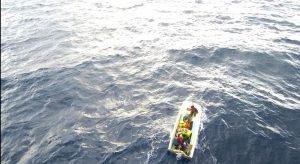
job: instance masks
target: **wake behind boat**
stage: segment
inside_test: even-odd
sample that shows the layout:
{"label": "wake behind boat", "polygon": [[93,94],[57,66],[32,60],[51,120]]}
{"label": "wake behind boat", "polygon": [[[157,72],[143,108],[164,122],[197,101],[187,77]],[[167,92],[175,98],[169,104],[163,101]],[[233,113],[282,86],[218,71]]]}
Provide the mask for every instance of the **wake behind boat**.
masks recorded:
{"label": "wake behind boat", "polygon": [[202,107],[199,105],[195,103],[189,101],[185,101],[181,106],[177,117],[176,120],[173,130],[172,130],[170,142],[168,148],[169,151],[176,154],[176,158],[181,158],[181,156],[189,159],[193,157],[194,152],[197,141],[200,125],[202,113]]}

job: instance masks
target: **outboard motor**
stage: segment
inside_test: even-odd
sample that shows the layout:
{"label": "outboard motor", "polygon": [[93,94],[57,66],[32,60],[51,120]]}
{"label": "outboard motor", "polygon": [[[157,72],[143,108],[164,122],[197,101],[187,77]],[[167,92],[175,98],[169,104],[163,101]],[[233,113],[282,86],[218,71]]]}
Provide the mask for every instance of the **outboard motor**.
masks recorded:
{"label": "outboard motor", "polygon": [[182,153],[180,153],[176,155],[176,159],[179,160],[183,159],[182,158]]}

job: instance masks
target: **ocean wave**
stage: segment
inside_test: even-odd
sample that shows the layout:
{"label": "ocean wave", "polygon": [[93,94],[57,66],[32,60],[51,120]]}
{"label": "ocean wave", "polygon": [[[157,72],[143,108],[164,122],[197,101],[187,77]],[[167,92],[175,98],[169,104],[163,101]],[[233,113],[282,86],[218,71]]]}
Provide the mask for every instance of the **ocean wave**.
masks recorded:
{"label": "ocean wave", "polygon": [[2,24],[1,37],[1,162],[6,163],[176,163],[176,157],[167,151],[170,135],[180,104],[187,99],[205,106],[204,116],[193,159],[181,161],[187,163],[299,163],[300,144],[299,140],[300,68],[299,39],[294,36],[300,31],[295,12],[299,10],[299,5],[293,1],[265,1],[261,2],[223,1],[214,2],[210,1],[185,2],[181,1],[138,1],[124,2],[83,0],[76,2],[64,2],[4,1],[1,5]]}

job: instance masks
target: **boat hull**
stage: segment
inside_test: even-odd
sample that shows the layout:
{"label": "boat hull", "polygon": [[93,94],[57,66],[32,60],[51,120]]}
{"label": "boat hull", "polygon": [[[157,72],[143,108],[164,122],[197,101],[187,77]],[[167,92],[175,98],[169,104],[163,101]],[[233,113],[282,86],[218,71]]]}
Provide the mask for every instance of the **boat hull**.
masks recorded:
{"label": "boat hull", "polygon": [[[200,127],[202,112],[203,111],[202,108],[199,104],[188,101],[185,101],[180,107],[178,115],[177,115],[175,124],[170,136],[170,140],[168,148],[169,151],[175,154],[183,154],[181,155],[185,158],[191,159],[193,156],[197,143],[198,135]],[[175,149],[173,143],[175,137],[176,131],[180,122],[182,120],[185,115],[189,115],[190,113],[191,112],[187,109],[193,105],[198,111],[198,113],[192,119],[192,125],[191,132],[192,132],[189,144],[190,152],[191,153],[187,154],[181,150]]]}

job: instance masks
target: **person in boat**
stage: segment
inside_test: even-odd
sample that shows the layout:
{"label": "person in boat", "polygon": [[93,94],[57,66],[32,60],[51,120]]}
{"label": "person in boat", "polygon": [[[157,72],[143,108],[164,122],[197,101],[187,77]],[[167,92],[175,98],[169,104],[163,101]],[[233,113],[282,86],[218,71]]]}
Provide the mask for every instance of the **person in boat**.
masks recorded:
{"label": "person in boat", "polygon": [[181,128],[180,130],[180,134],[181,134],[184,140],[189,140],[189,138],[190,138],[192,133],[191,130],[190,130],[186,128]]}
{"label": "person in boat", "polygon": [[197,116],[195,115],[199,112],[198,111],[194,106],[193,104],[188,110],[190,110],[191,111],[190,116]]}
{"label": "person in boat", "polygon": [[183,121],[181,121],[179,124],[180,129],[181,128],[184,128],[191,129],[191,123],[186,121],[181,122]]}
{"label": "person in boat", "polygon": [[186,122],[191,122],[192,121],[192,117],[190,115],[186,115],[183,117],[183,121]]}
{"label": "person in boat", "polygon": [[184,140],[183,135],[181,134],[179,134],[178,138],[177,138],[180,145],[182,145]]}
{"label": "person in boat", "polygon": [[191,146],[187,141],[184,141],[183,146],[184,147],[183,150],[186,155],[189,155],[190,154]]}
{"label": "person in boat", "polygon": [[192,128],[192,123],[193,125],[192,116],[189,114],[185,115],[183,118],[183,122],[185,122],[185,125],[184,123],[185,126],[182,126],[188,128],[190,131]]}
{"label": "person in boat", "polygon": [[179,149],[180,150],[184,148],[183,146],[184,142],[183,136],[180,134],[177,136],[176,135],[173,141],[173,143],[175,147],[175,149]]}
{"label": "person in boat", "polygon": [[179,145],[180,145],[177,137],[175,137],[173,141],[173,143],[175,147]]}
{"label": "person in boat", "polygon": [[180,145],[176,146],[176,149],[181,150],[182,150],[183,152],[184,148],[182,144],[178,144]]}

